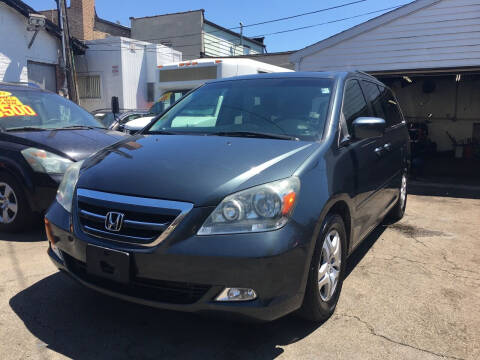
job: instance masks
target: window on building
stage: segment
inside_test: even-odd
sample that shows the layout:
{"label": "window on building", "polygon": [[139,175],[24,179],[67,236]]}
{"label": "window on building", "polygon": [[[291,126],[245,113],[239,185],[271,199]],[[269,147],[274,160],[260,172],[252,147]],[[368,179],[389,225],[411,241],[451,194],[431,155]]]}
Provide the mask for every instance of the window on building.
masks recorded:
{"label": "window on building", "polygon": [[153,102],[154,100],[154,91],[155,83],[151,82],[148,82],[147,85],[147,102]]}
{"label": "window on building", "polygon": [[243,48],[243,54],[245,55],[249,55],[251,51],[251,50],[250,46],[246,45],[244,45]]}
{"label": "window on building", "polygon": [[78,76],[78,83],[79,97],[82,99],[96,99],[101,98],[100,81],[100,75],[89,75],[87,76]]}
{"label": "window on building", "polygon": [[342,112],[346,122],[347,128],[349,133],[352,134],[352,125],[353,121],[359,117],[365,117],[369,116],[368,107],[366,101],[359,83],[357,80],[349,80],[346,86],[344,95]]}

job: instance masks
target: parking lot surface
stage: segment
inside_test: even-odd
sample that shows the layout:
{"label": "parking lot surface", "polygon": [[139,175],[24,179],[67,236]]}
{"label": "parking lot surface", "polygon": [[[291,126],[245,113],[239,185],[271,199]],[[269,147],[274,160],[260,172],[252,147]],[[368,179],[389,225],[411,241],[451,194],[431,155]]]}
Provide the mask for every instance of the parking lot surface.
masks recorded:
{"label": "parking lot surface", "polygon": [[309,324],[290,316],[268,324],[245,324],[152,309],[103,296],[82,287],[55,270],[46,255],[47,244],[42,231],[38,228],[21,235],[0,234],[0,359],[57,359],[64,358],[87,359],[171,359],[175,358],[190,359],[216,358],[221,359],[268,359],[272,358],[297,359],[341,358],[348,359],[480,359],[480,200],[429,196],[409,196],[405,219],[389,227],[379,226],[355,252],[349,261],[348,273],[335,314],[324,324]]}

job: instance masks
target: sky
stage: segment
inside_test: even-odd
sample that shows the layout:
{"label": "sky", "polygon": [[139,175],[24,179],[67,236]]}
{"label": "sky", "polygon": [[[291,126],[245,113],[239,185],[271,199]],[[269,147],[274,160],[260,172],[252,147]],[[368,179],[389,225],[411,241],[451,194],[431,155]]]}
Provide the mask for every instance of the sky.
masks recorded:
{"label": "sky", "polygon": [[[192,0],[170,1],[148,0],[96,0],[96,10],[99,17],[114,22],[119,20],[122,25],[130,26],[129,17],[140,17],[201,9],[205,9],[205,18],[224,27],[230,28],[239,26],[239,21],[246,25],[295,15],[349,3],[360,0],[304,0],[300,1],[290,0]],[[375,12],[383,9],[406,4],[413,0],[364,0],[358,3],[336,9],[263,25],[247,27],[243,30],[245,35],[253,37],[265,35],[265,43],[269,52],[297,50],[331,36],[388,11]],[[56,8],[55,0],[22,0],[36,10],[42,10]],[[321,25],[306,29],[279,34],[270,33],[306,26],[320,24],[371,12],[376,13]]]}

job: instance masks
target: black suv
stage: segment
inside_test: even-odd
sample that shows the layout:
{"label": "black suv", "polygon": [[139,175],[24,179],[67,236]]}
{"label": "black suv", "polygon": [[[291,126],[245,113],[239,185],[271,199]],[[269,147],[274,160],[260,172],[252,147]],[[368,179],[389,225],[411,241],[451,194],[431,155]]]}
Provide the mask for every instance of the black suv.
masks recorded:
{"label": "black suv", "polygon": [[54,199],[59,184],[67,167],[76,161],[81,160],[104,147],[112,144],[123,137],[122,133],[109,131],[90,114],[72,102],[52,93],[27,85],[0,83],[0,231],[8,231],[25,230],[26,226],[35,218],[35,213],[44,213]]}
{"label": "black suv", "polygon": [[56,266],[83,284],[104,293],[140,303],[170,309],[198,312],[214,311],[239,315],[262,320],[272,320],[296,310],[313,321],[325,320],[334,311],[345,275],[347,258],[359,244],[387,216],[398,221],[404,214],[407,194],[408,134],[405,122],[392,92],[373,77],[357,72],[299,73],[253,75],[210,82],[187,95],[139,134],[101,151],[67,171],[54,203],[46,215],[46,228],[50,244],[49,255]]}

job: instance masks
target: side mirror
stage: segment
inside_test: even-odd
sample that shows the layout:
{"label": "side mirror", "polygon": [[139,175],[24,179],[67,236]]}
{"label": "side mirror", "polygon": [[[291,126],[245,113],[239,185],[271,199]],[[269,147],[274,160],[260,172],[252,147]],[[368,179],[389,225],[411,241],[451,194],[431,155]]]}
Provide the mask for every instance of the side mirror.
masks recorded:
{"label": "side mirror", "polygon": [[353,121],[353,138],[360,140],[371,138],[380,137],[384,134],[386,127],[386,123],[384,119],[372,117],[359,117]]}
{"label": "side mirror", "polygon": [[119,103],[118,97],[114,96],[111,99],[111,104],[112,112],[114,115],[119,113],[120,112]]}

